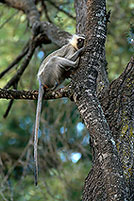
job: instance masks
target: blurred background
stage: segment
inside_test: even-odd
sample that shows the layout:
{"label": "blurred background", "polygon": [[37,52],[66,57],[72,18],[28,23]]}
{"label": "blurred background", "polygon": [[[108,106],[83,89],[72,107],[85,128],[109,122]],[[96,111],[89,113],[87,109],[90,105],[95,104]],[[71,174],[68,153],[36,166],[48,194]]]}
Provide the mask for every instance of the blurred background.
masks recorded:
{"label": "blurred background", "polygon": [[[81,198],[84,181],[92,165],[91,161],[92,157],[89,143],[90,137],[81,119],[74,103],[65,98],[58,100],[44,101],[40,127],[38,151],[39,173],[39,182],[38,187],[34,187],[33,148],[33,134],[35,118],[36,105],[36,101],[16,100],[6,120],[3,117],[9,102],[8,100],[0,100],[0,200],[23,201],[45,201],[77,201]],[[111,10],[111,17],[108,26],[108,30],[106,46],[106,56],[108,63],[108,70],[110,82],[118,77],[125,68],[134,52],[133,44],[134,38],[134,4],[133,0],[122,1],[120,0],[107,0],[107,10]],[[0,72],[2,72],[19,54],[27,42],[31,34],[30,30],[27,27],[27,21],[26,17],[23,13],[0,4]],[[50,21],[58,26],[62,29],[75,34],[75,13],[73,0],[53,0],[45,2],[46,12],[42,4],[37,4],[41,14],[41,20]],[[59,47],[53,44],[44,45],[37,49],[27,69],[20,80],[18,90],[27,90],[38,89],[38,83],[36,77],[41,60]],[[0,88],[2,88],[15,73],[21,64],[21,62],[0,80]],[[69,12],[72,17],[68,17]]]}

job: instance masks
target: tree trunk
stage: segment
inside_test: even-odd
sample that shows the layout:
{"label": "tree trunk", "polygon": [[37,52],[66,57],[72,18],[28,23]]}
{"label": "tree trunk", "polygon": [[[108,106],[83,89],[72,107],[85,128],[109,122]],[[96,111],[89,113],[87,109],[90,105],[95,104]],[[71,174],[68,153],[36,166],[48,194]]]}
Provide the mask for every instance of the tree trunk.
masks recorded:
{"label": "tree trunk", "polygon": [[[87,42],[87,50],[84,58],[81,63],[79,72],[75,80],[77,82],[77,86],[75,90],[74,99],[77,105],[81,115],[89,131],[93,153],[93,167],[86,179],[83,194],[83,201],[104,201],[121,200],[119,201],[128,200],[134,200],[133,194],[134,179],[133,146],[134,142],[133,137],[133,88],[132,84],[133,80],[133,59],[129,64],[123,74],[109,86],[106,69],[105,52],[105,44],[107,24],[107,18],[105,1],[92,0],[84,1],[83,6],[87,12],[86,29],[80,27],[79,25],[80,21],[78,20],[78,29],[80,33],[80,29],[85,31]],[[82,12],[78,12],[78,10],[80,3],[76,0],[75,7],[76,5],[78,15]],[[97,72],[101,78],[97,80]],[[83,21],[83,26],[85,27],[84,19]],[[101,104],[101,106],[98,100],[99,97]],[[78,19],[82,19],[79,15]]]}

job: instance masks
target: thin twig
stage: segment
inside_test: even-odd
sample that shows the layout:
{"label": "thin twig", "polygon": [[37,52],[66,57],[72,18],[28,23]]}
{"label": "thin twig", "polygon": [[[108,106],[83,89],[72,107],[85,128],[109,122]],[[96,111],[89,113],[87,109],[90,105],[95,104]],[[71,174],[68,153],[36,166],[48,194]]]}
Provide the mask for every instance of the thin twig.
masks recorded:
{"label": "thin twig", "polygon": [[10,70],[17,64],[19,63],[22,58],[26,55],[29,49],[29,40],[25,46],[22,51],[16,58],[4,71],[0,73],[0,78],[1,78]]}
{"label": "thin twig", "polygon": [[33,136],[31,136],[31,138],[29,140],[28,144],[27,144],[19,158],[8,171],[6,175],[0,185],[1,185],[1,188],[4,184],[8,179],[15,167],[17,166],[18,162],[22,160],[25,154],[28,149],[33,143]]}
{"label": "thin twig", "polygon": [[18,12],[19,11],[16,12],[7,19],[4,23],[0,25],[0,29],[4,27],[3,26],[11,20]]}
{"label": "thin twig", "polygon": [[46,5],[44,1],[44,0],[41,1],[41,2],[45,12],[46,19],[51,23],[52,23],[52,22],[48,14],[48,10]]}
{"label": "thin twig", "polygon": [[[11,109],[14,102],[13,98],[12,101],[11,99],[8,105],[7,109],[4,115],[3,114],[3,118],[6,118],[8,115]],[[14,89],[17,90],[17,86],[18,84],[17,82],[14,86]]]}
{"label": "thin twig", "polygon": [[19,68],[17,72],[9,81],[4,87],[4,89],[7,89],[11,87],[12,86],[13,86],[18,83],[21,77],[28,65],[32,57],[37,46],[38,46],[42,43],[46,42],[49,43],[50,41],[47,37],[46,39],[46,34],[45,36],[42,32],[42,34],[38,34],[36,37],[32,38],[30,42],[29,43],[28,53],[27,54],[25,58],[22,63],[21,67]]}
{"label": "thin twig", "polygon": [[53,1],[49,0],[46,0],[58,10],[62,12],[71,18],[75,20],[76,18],[68,12],[63,9],[62,9],[56,5]]}
{"label": "thin twig", "polygon": [[0,191],[0,194],[3,199],[3,201],[9,201],[5,198],[4,194]]}
{"label": "thin twig", "polygon": [[9,104],[8,105],[7,109],[3,116],[3,118],[6,118],[8,116],[9,112],[10,111],[13,104],[14,100],[10,100]]}
{"label": "thin twig", "polygon": [[4,89],[8,89],[9,88],[15,84],[19,82],[17,81],[19,81],[21,77],[28,65],[32,57],[35,50],[35,45],[34,41],[33,43],[31,42],[28,53],[27,54],[25,59],[22,64],[20,68],[17,72],[9,81],[5,86]]}

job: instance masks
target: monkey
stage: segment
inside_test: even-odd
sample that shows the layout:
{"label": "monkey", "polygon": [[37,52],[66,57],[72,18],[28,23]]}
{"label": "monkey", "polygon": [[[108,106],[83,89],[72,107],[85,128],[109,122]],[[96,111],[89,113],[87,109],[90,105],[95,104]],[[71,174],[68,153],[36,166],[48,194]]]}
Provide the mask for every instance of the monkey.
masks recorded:
{"label": "monkey", "polygon": [[51,89],[52,90],[53,90],[59,85],[67,78],[69,78],[72,72],[77,68],[79,60],[80,55],[84,52],[84,43],[85,37],[83,36],[74,34],[67,44],[52,53],[45,58],[40,67],[38,72],[37,77],[39,81],[39,89],[37,107],[35,124],[34,143],[34,153],[35,173],[35,184],[37,187],[38,175],[38,169],[37,154],[38,134],[40,118],[42,103],[43,96],[46,91]]}

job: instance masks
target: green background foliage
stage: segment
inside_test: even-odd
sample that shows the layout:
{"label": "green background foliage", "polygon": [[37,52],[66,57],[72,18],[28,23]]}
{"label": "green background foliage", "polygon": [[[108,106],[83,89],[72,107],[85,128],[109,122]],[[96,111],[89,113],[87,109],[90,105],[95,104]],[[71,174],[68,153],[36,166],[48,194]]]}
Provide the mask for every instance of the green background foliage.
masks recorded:
{"label": "green background foliage", "polygon": [[[35,117],[36,101],[15,101],[8,117],[3,120],[3,115],[6,110],[9,101],[5,100],[0,100],[0,154],[1,158],[0,165],[1,169],[0,180],[1,185],[0,192],[0,200],[5,200],[34,201],[38,200],[42,201],[46,200],[51,201],[55,200],[68,201],[79,201],[81,196],[84,180],[88,173],[91,167],[91,155],[89,147],[89,135],[86,129],[82,123],[76,107],[72,102],[66,99],[58,100],[44,101],[41,122],[41,128],[39,136],[39,165],[40,169],[39,180],[39,184],[37,188],[33,185],[33,145],[32,143]],[[125,67],[133,54],[133,48],[129,40],[132,36],[130,28],[134,23],[134,4],[132,0],[125,1],[117,0],[115,1],[107,0],[107,9],[111,11],[111,15],[110,22],[108,26],[108,35],[106,45],[106,55],[108,63],[108,71],[110,81],[118,77]],[[31,33],[27,25],[27,20],[24,14],[14,9],[5,7],[3,4],[0,4],[0,73],[17,57],[30,37]],[[38,89],[38,83],[36,79],[37,72],[42,59],[41,52],[45,56],[58,48],[53,44],[48,44],[37,49],[27,69],[21,79],[17,88],[21,90]],[[75,21],[64,13],[59,11],[50,3],[46,2],[50,19],[54,23],[62,29],[75,34]],[[67,1],[61,0],[59,1],[53,1],[61,8],[75,16],[75,11],[73,6],[74,0]],[[22,61],[0,80],[0,88],[4,87],[7,82],[15,73],[20,66]],[[46,13],[42,13],[41,21],[47,20],[45,14]],[[7,174],[9,174],[9,177],[3,186],[2,184]],[[41,9],[41,5],[38,5],[38,9]]]}

